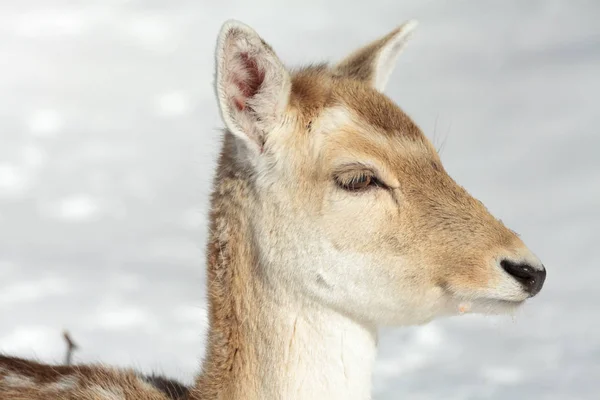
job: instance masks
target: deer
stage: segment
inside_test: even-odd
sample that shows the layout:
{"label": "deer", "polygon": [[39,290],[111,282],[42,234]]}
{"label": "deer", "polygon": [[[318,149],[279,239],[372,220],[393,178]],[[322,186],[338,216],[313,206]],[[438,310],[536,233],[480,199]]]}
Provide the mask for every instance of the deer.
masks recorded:
{"label": "deer", "polygon": [[133,370],[97,365],[54,366],[7,356],[0,357],[0,399],[31,400],[56,398],[93,400],[322,399],[362,400],[371,398],[372,372],[376,358],[378,328],[423,325],[434,319],[465,314],[512,314],[542,289],[546,276],[545,266],[518,236],[450,177],[432,143],[419,128],[384,91],[398,57],[417,24],[413,19],[335,62],[287,69],[269,44],[251,27],[233,19],[223,23],[216,45],[215,93],[225,127],[210,200],[209,233],[206,251],[209,322],[204,359],[199,374],[189,387],[159,376],[145,376]]}

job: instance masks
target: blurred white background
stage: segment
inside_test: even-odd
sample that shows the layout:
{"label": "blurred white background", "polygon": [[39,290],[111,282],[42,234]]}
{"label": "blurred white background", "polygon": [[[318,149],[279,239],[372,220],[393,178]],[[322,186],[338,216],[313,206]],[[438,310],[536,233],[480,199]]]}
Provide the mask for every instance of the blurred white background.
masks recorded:
{"label": "blurred white background", "polygon": [[59,362],[65,352],[60,330],[67,327],[82,349],[75,354],[76,362],[96,361],[159,371],[190,383],[202,357],[206,322],[204,255],[208,190],[219,145],[221,124],[213,96],[213,51],[220,24],[233,17],[252,25],[289,65],[339,59],[350,51],[413,17],[422,22],[399,61],[387,91],[434,141],[450,174],[521,236],[548,267],[547,286],[515,318],[471,316],[441,320],[422,327],[384,330],[375,375],[375,399],[597,399],[600,388],[600,257],[599,253],[600,197],[599,113],[600,89],[600,2],[594,0],[328,1],[79,0],[0,0],[0,351]]}

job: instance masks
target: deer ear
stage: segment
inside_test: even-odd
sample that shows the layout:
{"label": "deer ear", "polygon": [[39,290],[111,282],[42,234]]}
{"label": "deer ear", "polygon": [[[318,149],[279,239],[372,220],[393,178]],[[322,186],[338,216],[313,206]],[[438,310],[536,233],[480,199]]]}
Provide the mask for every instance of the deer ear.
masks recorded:
{"label": "deer ear", "polygon": [[417,21],[412,20],[403,24],[388,34],[355,51],[350,55],[335,66],[333,70],[335,75],[347,77],[366,82],[379,91],[383,92],[395,65],[397,58],[404,46],[409,36],[417,25]]}
{"label": "deer ear", "polygon": [[216,90],[222,117],[229,131],[246,141],[252,149],[260,151],[268,134],[281,119],[288,103],[291,83],[289,74],[269,45],[265,43],[253,29],[240,22],[231,20],[224,23],[219,34],[216,53]]}

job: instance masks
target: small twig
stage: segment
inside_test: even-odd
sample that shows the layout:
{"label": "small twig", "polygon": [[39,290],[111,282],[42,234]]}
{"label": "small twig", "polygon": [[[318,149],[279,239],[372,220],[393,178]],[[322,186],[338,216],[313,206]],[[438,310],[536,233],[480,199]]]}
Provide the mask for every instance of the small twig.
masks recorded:
{"label": "small twig", "polygon": [[68,331],[64,331],[63,336],[67,344],[67,350],[65,360],[65,365],[69,366],[70,365],[72,364],[72,356],[74,351],[78,349],[78,347],[72,339]]}

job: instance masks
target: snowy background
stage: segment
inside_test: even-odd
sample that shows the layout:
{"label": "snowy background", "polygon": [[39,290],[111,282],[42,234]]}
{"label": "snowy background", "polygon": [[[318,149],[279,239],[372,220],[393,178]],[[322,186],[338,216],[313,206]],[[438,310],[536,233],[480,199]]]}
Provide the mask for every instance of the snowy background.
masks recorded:
{"label": "snowy background", "polygon": [[212,92],[214,42],[224,19],[237,18],[255,27],[289,65],[336,59],[412,17],[422,22],[401,58],[387,91],[416,121],[442,151],[442,159],[452,176],[518,232],[549,269],[546,287],[516,318],[471,316],[443,320],[418,328],[384,330],[375,373],[375,399],[597,399],[600,388],[600,233],[600,135],[600,2],[595,0],[471,1],[258,1],[140,0],[0,0],[0,350],[47,361],[63,361],[62,328],[68,328],[81,347],[76,362],[98,361],[164,372],[190,383],[202,355],[206,320],[203,253],[206,234],[207,194],[218,149],[220,122]]}

